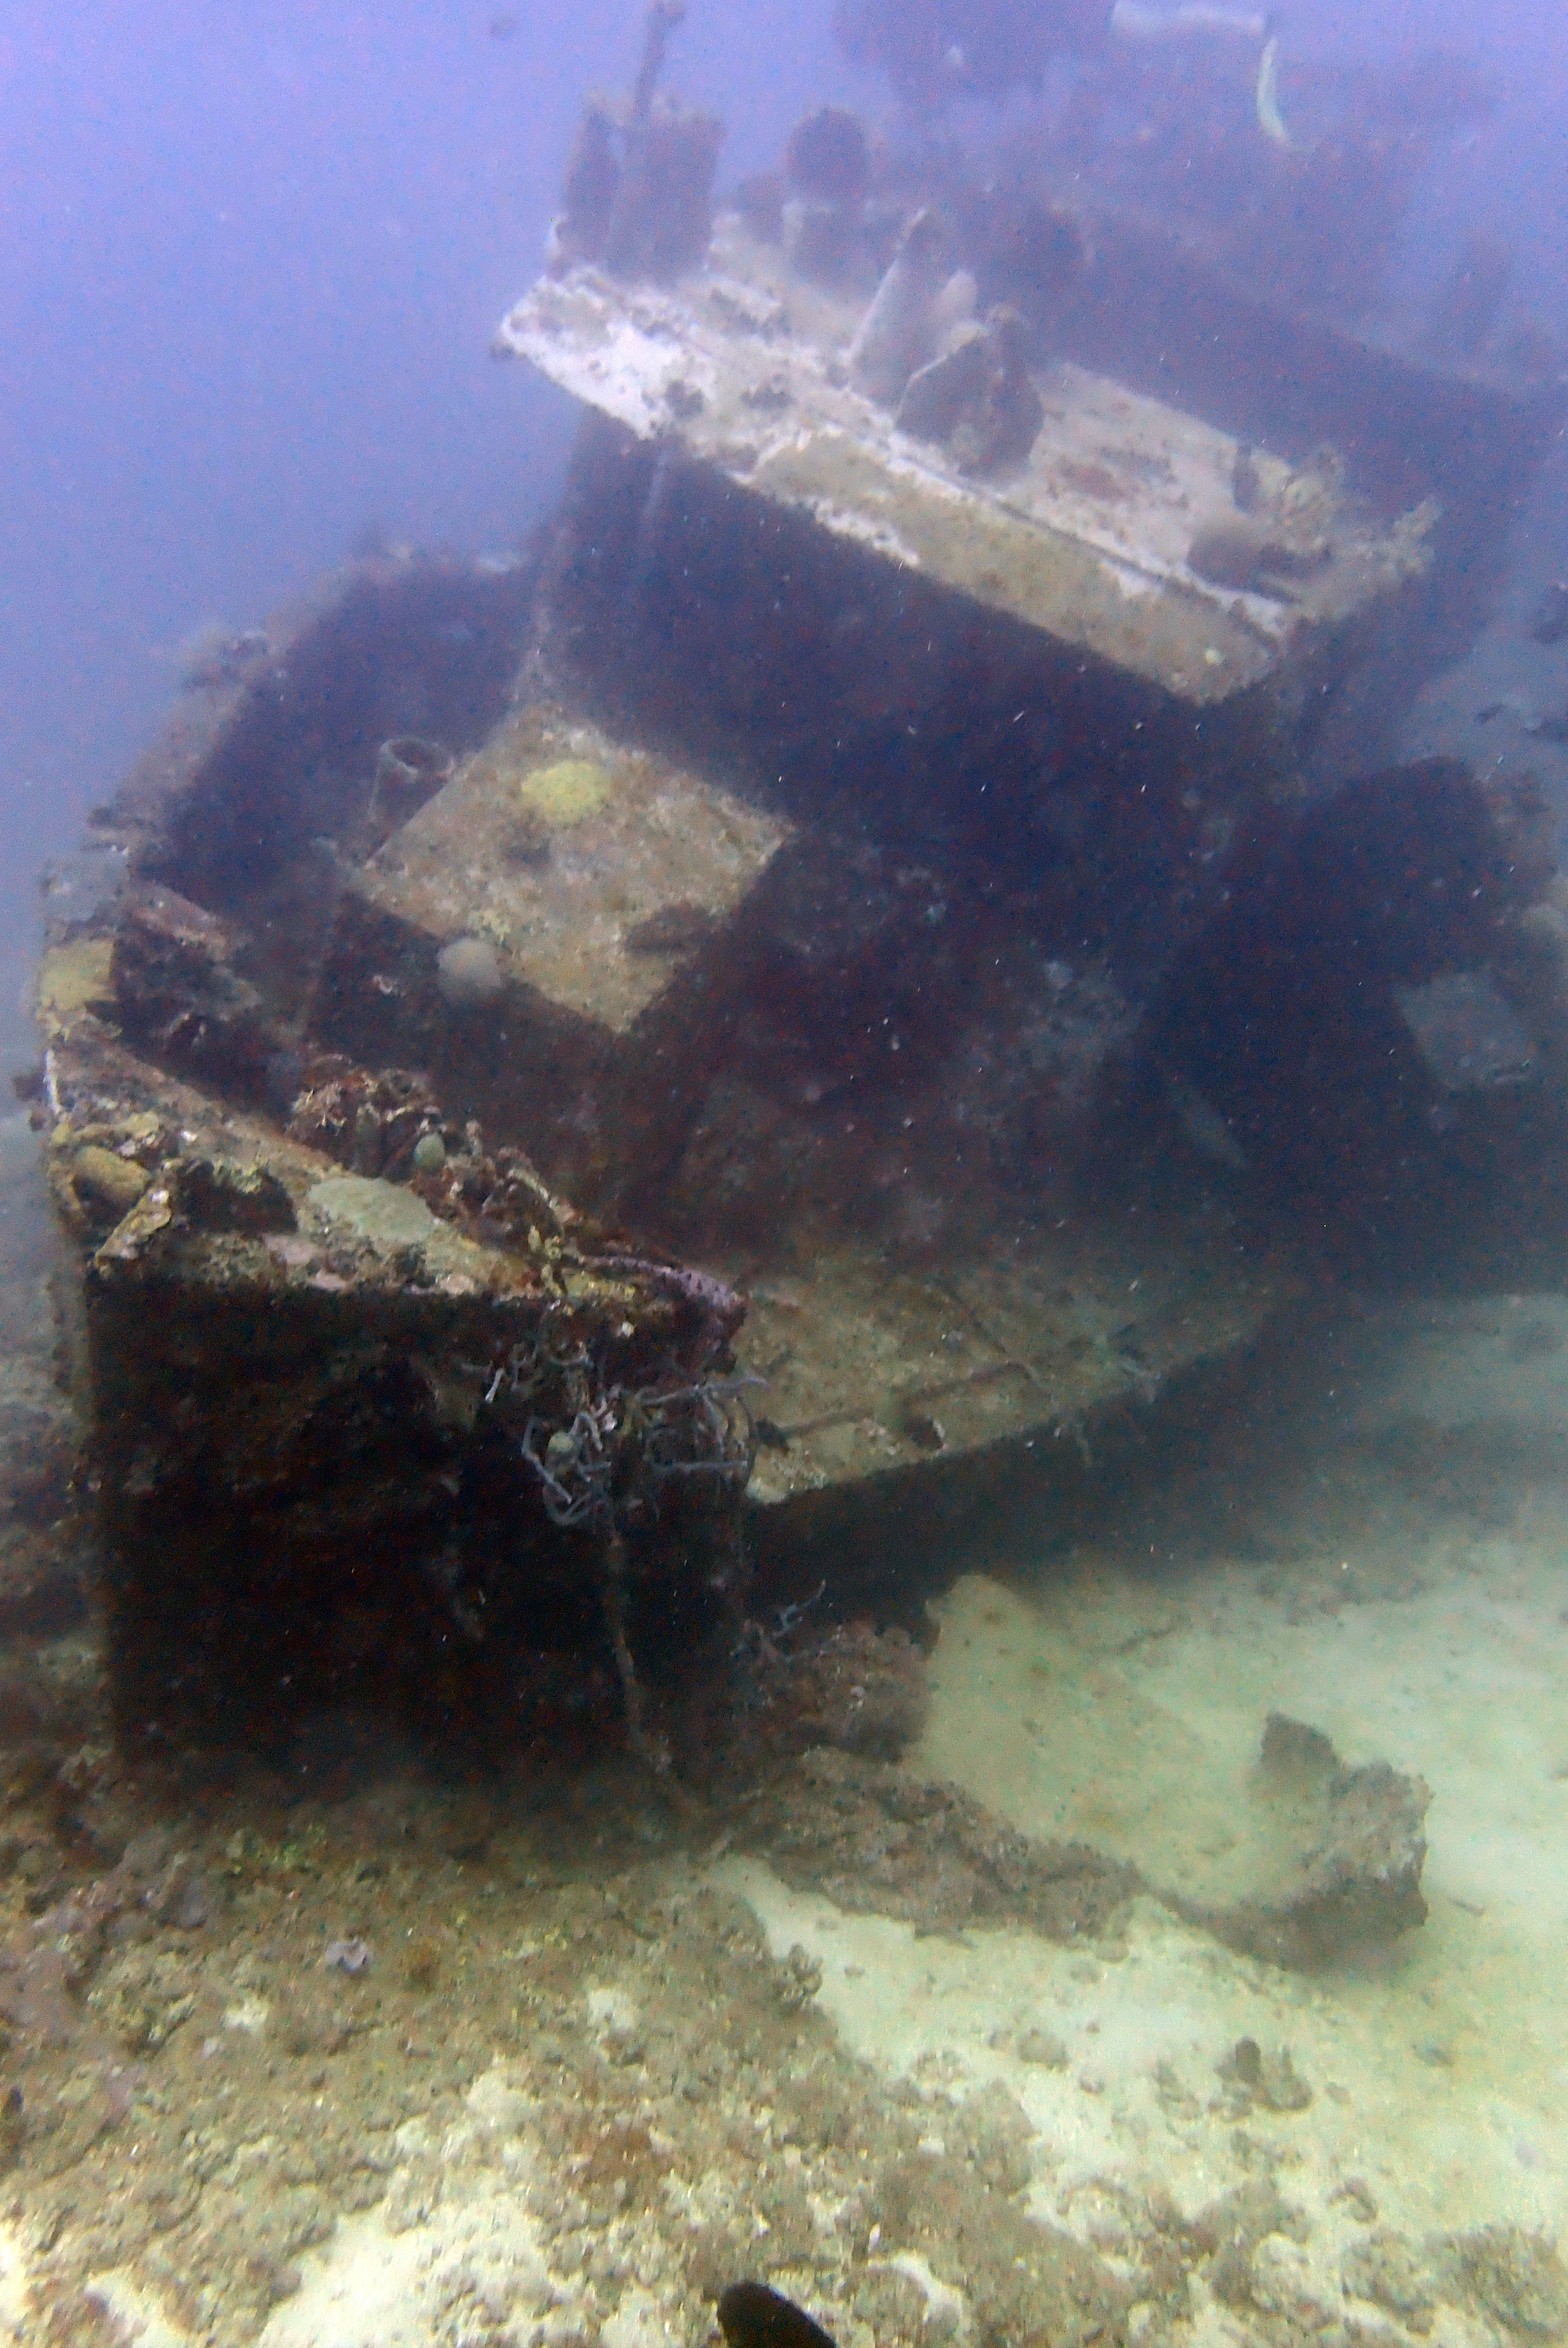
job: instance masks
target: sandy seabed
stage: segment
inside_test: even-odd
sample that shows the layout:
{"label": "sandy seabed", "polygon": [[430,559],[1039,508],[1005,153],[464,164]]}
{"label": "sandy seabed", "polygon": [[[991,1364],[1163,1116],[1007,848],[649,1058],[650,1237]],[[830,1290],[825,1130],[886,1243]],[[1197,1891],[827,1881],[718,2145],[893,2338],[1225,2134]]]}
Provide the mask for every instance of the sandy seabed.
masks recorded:
{"label": "sandy seabed", "polygon": [[[324,2348],[654,2348],[710,2339],[715,2293],[741,2273],[765,2274],[810,2306],[845,2348],[919,2341],[1506,2343],[1568,2338],[1568,2277],[1554,2250],[1568,2191],[1568,1300],[1538,1296],[1372,1307],[1309,1416],[1258,1457],[1223,1442],[1172,1491],[1143,1493],[1096,1543],[1052,1552],[1040,1529],[954,1564],[929,1666],[930,1717],[906,1761],[1037,1837],[1081,1838],[1194,1899],[1233,1897],[1273,1863],[1256,1756],[1272,1710],[1324,1730],[1347,1765],[1384,1758],[1431,1787],[1424,1926],[1358,1964],[1304,1976],[1235,1953],[1141,1896],[1099,1937],[1062,1946],[1010,1926],[933,1932],[789,1887],[765,1860],[680,1818],[620,1765],[530,1787],[443,1785],[405,1754],[292,1800],[241,1771],[231,1784],[127,1778],[106,1746],[90,1612],[34,1612],[1,1660],[10,1729],[0,1764],[0,1907],[13,1943],[97,1871],[137,1885],[137,1932],[60,1931],[60,2003],[13,2021],[0,2075],[0,2339]],[[5,1127],[1,1413],[36,1468],[54,1412],[46,1256],[24,1132]],[[14,1556],[44,1539],[37,1489],[23,1488],[5,1525]]]}

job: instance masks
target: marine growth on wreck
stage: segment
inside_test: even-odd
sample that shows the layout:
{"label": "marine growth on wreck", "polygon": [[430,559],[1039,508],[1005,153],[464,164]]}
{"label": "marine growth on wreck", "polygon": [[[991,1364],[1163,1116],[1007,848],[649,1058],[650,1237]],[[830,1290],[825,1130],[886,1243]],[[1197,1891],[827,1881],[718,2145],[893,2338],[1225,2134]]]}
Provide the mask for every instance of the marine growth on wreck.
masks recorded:
{"label": "marine growth on wreck", "polygon": [[[600,2348],[913,2348],[917,2342],[1506,2348],[1568,2333],[1555,1945],[1563,1350],[1568,1339],[1568,895],[1549,785],[1422,741],[1432,696],[1489,643],[1509,517],[1563,428],[1563,376],[1504,350],[1509,271],[1475,242],[1403,345],[1368,324],[1425,157],[1484,100],[1463,73],[1312,66],[1274,21],[1224,8],[838,7],[843,49],[893,93],[885,116],[814,103],[762,170],[726,182],[723,121],[677,97],[685,6],[652,0],[629,91],[584,99],[541,268],[495,337],[574,405],[574,454],[554,509],[506,560],[366,544],[287,613],[203,641],[161,733],[45,880],[37,1066],[18,1082],[57,1238],[50,1306],[23,1323],[0,1517],[0,2339]],[[1560,643],[1559,582],[1527,616],[1543,657]]]}

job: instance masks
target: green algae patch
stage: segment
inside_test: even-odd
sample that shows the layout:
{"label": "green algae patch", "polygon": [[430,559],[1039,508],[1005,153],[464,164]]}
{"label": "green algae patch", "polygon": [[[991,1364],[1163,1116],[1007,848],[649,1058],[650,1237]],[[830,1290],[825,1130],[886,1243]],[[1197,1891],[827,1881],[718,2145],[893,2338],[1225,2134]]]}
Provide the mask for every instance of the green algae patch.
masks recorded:
{"label": "green algae patch", "polygon": [[46,1024],[56,1025],[85,1010],[114,1002],[111,971],[112,941],[107,937],[87,937],[47,950],[41,960],[36,983],[36,997],[39,1012]]}
{"label": "green algae patch", "polygon": [[363,1237],[387,1247],[425,1242],[442,1231],[437,1220],[413,1191],[379,1179],[350,1175],[331,1177],[312,1188],[308,1203],[323,1216],[349,1225]]}
{"label": "green algae patch", "polygon": [[492,1251],[477,1245],[432,1212],[415,1191],[395,1182],[344,1173],[327,1177],[310,1189],[304,1204],[315,1218],[340,1231],[351,1231],[375,1249],[384,1263],[395,1261],[398,1250],[416,1248],[427,1272],[450,1294],[469,1294],[492,1286],[501,1259]]}
{"label": "green algae patch", "polygon": [[579,823],[597,812],[612,792],[613,778],[608,767],[588,759],[568,759],[555,762],[527,776],[519,786],[519,797],[552,827],[564,828]]}

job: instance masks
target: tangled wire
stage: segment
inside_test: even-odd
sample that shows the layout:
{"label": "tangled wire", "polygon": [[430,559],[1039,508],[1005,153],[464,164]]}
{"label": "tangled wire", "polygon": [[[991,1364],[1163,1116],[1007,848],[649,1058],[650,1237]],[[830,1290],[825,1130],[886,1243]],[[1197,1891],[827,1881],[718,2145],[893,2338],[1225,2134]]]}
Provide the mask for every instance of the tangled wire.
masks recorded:
{"label": "tangled wire", "polygon": [[[616,1385],[578,1400],[567,1425],[530,1412],[518,1439],[520,1453],[538,1478],[546,1514],[559,1529],[602,1524],[619,1516],[629,1522],[658,1517],[660,1488],[672,1479],[708,1476],[743,1489],[754,1462],[757,1437],[743,1395],[753,1379],[734,1375],[671,1387],[650,1386],[628,1391]],[[586,1354],[550,1365],[580,1374],[589,1367]],[[495,1399],[499,1372],[487,1399]]]}
{"label": "tangled wire", "polygon": [[[606,1381],[586,1347],[557,1351],[548,1314],[528,1345],[516,1348],[487,1381],[486,1403],[514,1416],[525,1413],[517,1447],[537,1482],[546,1516],[559,1529],[585,1531],[596,1538],[600,1596],[621,1686],[631,1747],[678,1799],[682,1798],[671,1777],[669,1752],[650,1733],[627,1629],[630,1570],[624,1531],[656,1521],[669,1487],[710,1478],[738,1503],[754,1465],[757,1436],[743,1395],[755,1381],[740,1375],[631,1388]],[[733,1538],[739,1550],[739,1512],[735,1509]]]}

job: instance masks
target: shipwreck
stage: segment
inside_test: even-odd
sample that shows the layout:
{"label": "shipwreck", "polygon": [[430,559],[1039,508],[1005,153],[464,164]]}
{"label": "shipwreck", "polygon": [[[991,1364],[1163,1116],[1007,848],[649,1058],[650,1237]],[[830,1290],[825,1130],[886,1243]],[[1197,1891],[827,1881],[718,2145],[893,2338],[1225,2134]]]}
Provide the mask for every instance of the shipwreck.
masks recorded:
{"label": "shipwreck", "polygon": [[265,1735],[319,1706],[375,1699],[486,1750],[559,1738],[598,1687],[651,1766],[668,1767],[659,1693],[693,1666],[723,1672],[763,1603],[910,1620],[959,1532],[1004,1508],[1076,1511],[1245,1384],[1258,1349],[1330,1265],[1363,1272],[1432,1213],[1487,1251],[1563,1249],[1563,911],[1540,808],[1447,767],[1389,771],[1400,712],[1474,626],[1507,510],[1562,415],[1561,386],[1400,355],[1230,279],[1190,243],[1125,212],[1011,204],[877,161],[853,117],[809,116],[772,179],[713,206],[719,128],[658,88],[674,10],[656,7],[634,95],[587,110],[548,264],[497,337],[580,405],[578,449],[559,510],[515,561],[374,552],[326,580],[308,605],[206,651],[161,736],[46,884],[37,1112],[73,1269],[77,1373],[100,1532],[117,1725],[127,1740]]}

